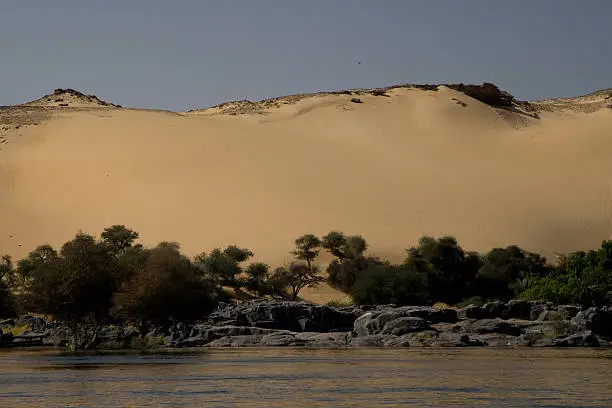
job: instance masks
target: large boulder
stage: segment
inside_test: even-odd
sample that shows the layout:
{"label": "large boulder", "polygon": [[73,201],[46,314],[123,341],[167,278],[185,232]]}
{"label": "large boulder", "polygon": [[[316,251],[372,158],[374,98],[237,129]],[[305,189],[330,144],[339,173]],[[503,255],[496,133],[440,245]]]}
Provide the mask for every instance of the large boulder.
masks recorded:
{"label": "large boulder", "polygon": [[520,299],[522,300],[510,300],[507,304],[507,318],[512,319],[530,320],[531,314],[532,302],[526,300]]}
{"label": "large boulder", "polygon": [[567,319],[568,320],[574,317],[582,310],[580,306],[570,305],[558,305],[557,307],[557,311],[561,316],[563,319]]}
{"label": "large boulder", "polygon": [[583,331],[589,330],[594,334],[606,337],[612,337],[612,307],[603,307],[599,308],[595,307],[591,307],[578,313],[571,321],[574,326]]}
{"label": "large boulder", "polygon": [[394,331],[397,333],[405,333],[429,329],[429,324],[442,323],[454,323],[458,321],[457,312],[452,309],[437,309],[429,307],[413,306],[406,306],[404,307],[383,309],[379,310],[369,311],[358,317],[355,321],[353,331],[359,336],[368,336],[378,334],[390,334]]}
{"label": "large boulder", "polygon": [[551,303],[544,303],[534,302],[531,307],[530,320],[537,321],[543,321],[547,319],[548,313],[554,309]]}
{"label": "large boulder", "polygon": [[508,335],[513,336],[518,336],[523,333],[523,329],[518,325],[513,322],[501,319],[502,318],[497,318],[493,319],[485,319],[470,321],[459,322],[456,326],[461,328],[463,333],[468,333],[487,334],[491,333]]}
{"label": "large boulder", "polygon": [[29,327],[27,331],[32,332],[43,332],[47,330],[48,326],[48,322],[44,319],[38,316],[28,315],[23,315],[18,318],[15,322],[15,326],[24,326]]}
{"label": "large boulder", "polygon": [[302,342],[304,346],[319,348],[329,348],[344,347],[348,345],[351,339],[350,332],[334,332],[328,333],[307,332],[303,333],[296,333],[295,336],[296,344]]}
{"label": "large boulder", "polygon": [[488,105],[505,107],[512,106],[516,99],[508,92],[500,90],[495,84],[485,82],[481,85],[464,85],[463,83],[457,84],[447,84],[446,86],[452,89],[456,90],[465,94]]}
{"label": "large boulder", "polygon": [[138,329],[132,326],[127,325],[125,326],[107,326],[99,328],[93,343],[95,347],[103,349],[117,349],[130,348],[132,345],[134,340],[140,336]]}
{"label": "large boulder", "polygon": [[402,317],[395,319],[388,322],[384,325],[380,333],[383,334],[391,334],[396,336],[400,336],[405,334],[410,333],[426,330],[430,327],[429,323],[423,319],[418,317]]}
{"label": "large boulder", "polygon": [[67,346],[72,339],[72,331],[68,327],[61,325],[54,325],[46,331],[46,335],[43,339],[43,345],[49,346],[62,347]]}
{"label": "large boulder", "polygon": [[458,316],[464,319],[485,319],[502,318],[506,318],[508,313],[508,306],[504,303],[500,301],[496,301],[487,303],[481,306],[474,305],[470,305],[458,311]]}
{"label": "large boulder", "polygon": [[554,341],[554,345],[560,347],[599,347],[600,345],[598,338],[589,331],[585,331],[587,332],[577,333]]}
{"label": "large boulder", "polygon": [[280,330],[287,330],[297,332],[316,331],[314,332],[348,331],[352,329],[356,316],[362,312],[358,309],[341,310],[321,305],[316,305],[305,302],[287,302],[253,301],[233,304],[227,303],[220,303],[217,309],[209,318],[209,324],[214,325],[222,324],[226,325],[249,326]]}
{"label": "large boulder", "polygon": [[238,336],[225,336],[205,344],[205,347],[238,347],[257,346],[261,345],[261,343],[263,336],[259,335],[242,335]]}

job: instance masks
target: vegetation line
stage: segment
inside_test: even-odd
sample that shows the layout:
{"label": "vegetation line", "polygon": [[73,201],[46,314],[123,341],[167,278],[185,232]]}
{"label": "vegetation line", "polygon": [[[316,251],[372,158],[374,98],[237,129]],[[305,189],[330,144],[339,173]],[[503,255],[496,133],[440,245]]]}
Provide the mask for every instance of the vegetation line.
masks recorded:
{"label": "vegetation line", "polygon": [[[58,251],[49,245],[41,245],[15,264],[9,255],[0,258],[0,317],[10,317],[27,311],[51,316],[71,329],[73,345],[94,343],[97,330],[101,325],[128,323],[137,324],[143,334],[151,325],[167,325],[177,321],[197,321],[213,311],[218,303],[246,295],[296,301],[303,288],[316,286],[324,282],[350,295],[355,304],[429,305],[438,302],[454,305],[480,304],[492,300],[508,300],[516,298],[593,306],[612,304],[612,240],[603,241],[599,249],[575,252],[561,256],[558,265],[550,265],[544,257],[515,246],[494,249],[484,254],[463,250],[454,237],[422,237],[416,246],[408,249],[405,261],[398,265],[366,255],[368,244],[362,236],[348,236],[335,230],[320,238],[311,233],[297,238],[292,252],[296,261],[272,270],[269,265],[259,262],[245,265],[254,254],[248,249],[235,246],[203,252],[191,260],[181,253],[179,243],[163,242],[151,249],[137,243],[138,233],[120,224],[104,229],[99,239],[80,232]],[[327,278],[323,277],[316,261],[321,251],[326,251],[335,258],[327,267]]]}

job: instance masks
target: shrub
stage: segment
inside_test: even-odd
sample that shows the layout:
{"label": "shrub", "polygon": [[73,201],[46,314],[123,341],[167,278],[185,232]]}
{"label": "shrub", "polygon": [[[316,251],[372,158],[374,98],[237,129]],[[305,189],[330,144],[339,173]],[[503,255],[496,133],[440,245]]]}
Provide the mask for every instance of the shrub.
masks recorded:
{"label": "shrub", "polygon": [[357,279],[368,269],[378,265],[387,265],[376,258],[359,257],[354,259],[348,259],[343,262],[334,259],[327,268],[328,278],[328,283],[329,285],[346,293],[350,292]]}
{"label": "shrub", "polygon": [[359,305],[370,304],[422,305],[431,304],[431,300],[427,290],[426,277],[418,271],[405,266],[375,265],[365,271],[356,281],[350,293],[355,303]]}
{"label": "shrub", "polygon": [[145,264],[128,282],[124,283],[114,298],[114,314],[121,318],[139,323],[141,327],[141,333],[145,333],[147,325],[154,324],[166,324],[172,320],[187,321],[196,320],[213,310],[218,299],[218,295],[215,285],[210,281],[200,277],[198,271],[188,258],[182,255],[177,248],[169,246],[159,246],[151,250]]}

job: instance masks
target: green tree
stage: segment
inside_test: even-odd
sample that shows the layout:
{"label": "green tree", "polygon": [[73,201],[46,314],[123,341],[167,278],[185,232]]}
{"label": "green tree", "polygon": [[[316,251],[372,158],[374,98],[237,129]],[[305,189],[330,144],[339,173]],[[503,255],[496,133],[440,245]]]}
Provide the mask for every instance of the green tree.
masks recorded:
{"label": "green tree", "polygon": [[16,273],[18,281],[17,286],[23,289],[27,288],[31,278],[31,273],[36,270],[39,266],[56,260],[58,256],[57,252],[54,248],[47,244],[38,247],[29,253],[27,257],[17,262]]}
{"label": "green tree", "polygon": [[317,266],[294,262],[287,266],[277,268],[270,278],[269,282],[275,293],[296,301],[301,290],[306,287],[315,287],[326,280],[318,274]]}
{"label": "green tree", "polygon": [[559,263],[556,268],[544,276],[532,275],[527,278],[526,288],[520,296],[527,299],[551,301],[557,303],[574,303],[589,306],[599,306],[612,304],[612,241],[603,241],[599,250],[577,251],[561,257]]}
{"label": "green tree", "polygon": [[431,304],[431,300],[427,288],[427,276],[424,274],[408,266],[395,266],[388,264],[380,264],[372,266],[363,272],[356,281],[352,288],[350,293],[354,302],[359,305],[393,304],[398,305],[422,305]]}
{"label": "green tree", "polygon": [[133,246],[134,242],[139,238],[139,234],[123,225],[115,225],[105,229],[101,235],[102,242],[108,246],[113,254],[118,256]]}
{"label": "green tree", "polygon": [[346,259],[342,262],[336,259],[331,262],[327,268],[328,276],[327,280],[329,285],[346,293],[349,293],[357,280],[365,271],[379,265],[384,265],[385,263],[376,258],[363,256],[350,259]]}
{"label": "green tree", "polygon": [[0,258],[0,317],[13,317],[16,313],[16,305],[15,299],[10,289],[10,287],[14,285],[15,276],[15,272],[11,256],[5,255]]}
{"label": "green tree", "polygon": [[8,285],[12,285],[15,279],[15,271],[11,255],[4,255],[0,257],[0,281],[4,282]]}
{"label": "green tree", "polygon": [[211,281],[202,279],[198,270],[189,259],[180,253],[177,247],[170,245],[162,245],[153,249],[147,250],[144,263],[138,268],[133,276],[123,284],[114,297],[113,314],[128,321],[137,322],[140,326],[140,335],[145,335],[150,324],[159,324],[166,325],[172,321],[192,321],[200,318],[214,309],[219,293]]}
{"label": "green tree", "polygon": [[270,266],[264,263],[258,262],[249,265],[246,269],[247,280],[246,283],[246,288],[253,292],[255,292],[258,297],[270,292],[270,285],[269,281],[270,277]]}
{"label": "green tree", "polygon": [[420,239],[417,246],[409,249],[405,265],[427,276],[429,292],[434,301],[439,301],[452,304],[456,303],[466,296],[473,295],[471,286],[481,265],[480,255],[473,252],[465,252],[453,236],[445,236],[438,239],[426,236]]}
{"label": "green tree", "polygon": [[336,231],[332,231],[324,236],[321,242],[321,247],[325,249],[342,263],[346,259],[354,259],[362,257],[368,246],[366,241],[361,235],[349,236],[345,236],[342,232]]}
{"label": "green tree", "polygon": [[347,239],[343,233],[338,231],[330,231],[327,235],[323,236],[321,244],[322,248],[326,250],[332,255],[338,259],[338,261],[342,262],[346,256],[345,257],[345,252],[347,243]]}
{"label": "green tree", "polygon": [[483,263],[476,276],[476,290],[480,296],[504,300],[508,300],[519,294],[523,288],[523,280],[532,276],[542,277],[546,275],[551,271],[551,267],[547,263],[546,259],[538,254],[526,251],[517,246],[511,246],[504,248],[494,248],[483,256]]}
{"label": "green tree", "polygon": [[91,236],[79,232],[75,238],[62,246],[59,256],[39,264],[31,273],[31,282],[23,296],[25,307],[32,311],[51,315],[71,328],[73,336],[72,348],[89,347],[93,339],[93,333],[97,333],[97,327],[107,318],[116,284],[113,273],[115,259],[106,245],[99,243]]}
{"label": "green tree", "polygon": [[246,261],[255,254],[250,250],[232,245],[223,250],[216,248],[210,254],[202,253],[195,258],[195,262],[205,276],[223,286],[228,286],[237,290],[246,283],[238,278],[242,274],[243,270],[240,264]]}
{"label": "green tree", "polygon": [[313,268],[312,263],[319,254],[320,253],[321,241],[319,238],[311,234],[307,234],[300,237],[295,240],[295,249],[291,252],[299,260],[305,261],[308,268],[312,273]]}

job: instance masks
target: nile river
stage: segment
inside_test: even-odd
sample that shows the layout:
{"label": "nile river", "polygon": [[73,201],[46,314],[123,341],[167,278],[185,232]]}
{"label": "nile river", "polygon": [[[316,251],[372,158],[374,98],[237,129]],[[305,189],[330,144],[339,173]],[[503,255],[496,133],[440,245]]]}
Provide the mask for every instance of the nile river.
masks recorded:
{"label": "nile river", "polygon": [[264,407],[450,407],[612,407],[612,350],[558,349],[407,349],[371,349],[329,350],[294,349],[238,349],[212,350],[196,354],[150,355],[65,356],[55,352],[0,350],[0,407]]}

